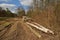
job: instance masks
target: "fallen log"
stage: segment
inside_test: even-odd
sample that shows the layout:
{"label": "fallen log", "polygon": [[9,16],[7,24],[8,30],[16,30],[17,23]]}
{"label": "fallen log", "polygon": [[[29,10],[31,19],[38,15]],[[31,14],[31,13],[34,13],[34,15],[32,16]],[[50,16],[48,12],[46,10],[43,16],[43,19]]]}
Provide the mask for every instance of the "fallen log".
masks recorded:
{"label": "fallen log", "polygon": [[31,31],[32,32],[39,38],[42,36],[28,25],[26,24],[25,24]]}
{"label": "fallen log", "polygon": [[[51,33],[51,34],[54,34],[54,32],[36,23],[35,24],[29,23],[29,22],[26,22],[28,25],[32,26],[38,29],[38,30],[40,30],[46,33]],[[36,25],[35,25],[36,24]],[[38,26],[37,26],[38,25]],[[38,27],[39,26],[39,27]]]}

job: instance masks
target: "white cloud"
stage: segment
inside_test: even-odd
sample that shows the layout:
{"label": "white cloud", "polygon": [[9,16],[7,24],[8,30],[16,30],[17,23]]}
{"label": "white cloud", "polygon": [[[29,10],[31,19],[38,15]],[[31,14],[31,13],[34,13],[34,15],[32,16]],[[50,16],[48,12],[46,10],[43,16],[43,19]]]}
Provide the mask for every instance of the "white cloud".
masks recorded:
{"label": "white cloud", "polygon": [[6,10],[6,8],[7,8],[13,12],[14,9],[15,11],[16,6],[17,5],[11,4],[2,3],[1,5],[0,3],[0,7],[1,7]]}
{"label": "white cloud", "polygon": [[19,0],[22,5],[27,6],[31,6],[33,2],[33,0]]}
{"label": "white cloud", "polygon": [[15,9],[11,9],[12,14],[13,13],[16,13],[17,12],[16,9],[18,8],[13,8]]}
{"label": "white cloud", "polygon": [[1,4],[0,5],[2,7],[8,7],[9,6],[10,7],[17,6],[13,4],[9,4],[3,3]]}
{"label": "white cloud", "polygon": [[2,1],[7,2],[12,0],[0,0],[0,3]]}

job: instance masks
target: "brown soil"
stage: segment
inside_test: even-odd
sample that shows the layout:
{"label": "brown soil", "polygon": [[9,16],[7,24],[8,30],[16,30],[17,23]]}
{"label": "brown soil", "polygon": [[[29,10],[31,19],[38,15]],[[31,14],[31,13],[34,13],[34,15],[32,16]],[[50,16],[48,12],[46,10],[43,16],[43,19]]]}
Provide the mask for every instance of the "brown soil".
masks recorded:
{"label": "brown soil", "polygon": [[[31,30],[21,21],[21,19],[19,19],[18,20],[14,22],[14,24],[12,26],[8,27],[2,31],[0,32],[0,40],[60,40],[60,27],[58,26],[57,27],[46,27],[54,31],[56,34],[55,35],[52,35],[52,34],[46,34],[47,33],[42,32],[34,28],[32,28],[41,35],[41,38],[38,38],[33,32],[31,32]],[[34,21],[39,23],[38,21]],[[16,18],[17,19],[17,18]],[[1,35],[2,35],[2,36]]]}

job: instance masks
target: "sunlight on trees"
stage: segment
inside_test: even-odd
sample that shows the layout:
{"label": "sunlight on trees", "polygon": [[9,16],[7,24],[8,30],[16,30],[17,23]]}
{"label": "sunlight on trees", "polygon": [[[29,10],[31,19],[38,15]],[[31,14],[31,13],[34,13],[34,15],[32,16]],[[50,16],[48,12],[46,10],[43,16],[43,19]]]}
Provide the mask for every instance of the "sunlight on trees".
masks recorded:
{"label": "sunlight on trees", "polygon": [[[57,24],[57,21],[59,21],[60,20],[60,16],[59,16],[60,15],[60,1],[59,0],[34,0],[34,5],[30,8],[30,10],[28,11],[28,14],[27,14],[30,17],[36,20],[34,20],[41,24],[46,26],[54,26],[53,24]],[[39,20],[39,19],[41,19]],[[57,26],[55,25],[55,26]],[[37,20],[38,20],[38,21]]]}

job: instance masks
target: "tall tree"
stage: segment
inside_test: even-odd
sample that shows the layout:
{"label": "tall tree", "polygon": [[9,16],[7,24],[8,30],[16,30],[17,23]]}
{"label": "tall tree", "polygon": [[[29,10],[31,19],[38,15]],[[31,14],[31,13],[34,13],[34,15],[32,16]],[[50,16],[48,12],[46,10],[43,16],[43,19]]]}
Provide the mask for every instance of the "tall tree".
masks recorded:
{"label": "tall tree", "polygon": [[17,10],[19,18],[20,17],[21,17],[25,15],[25,13],[24,9],[19,7]]}

